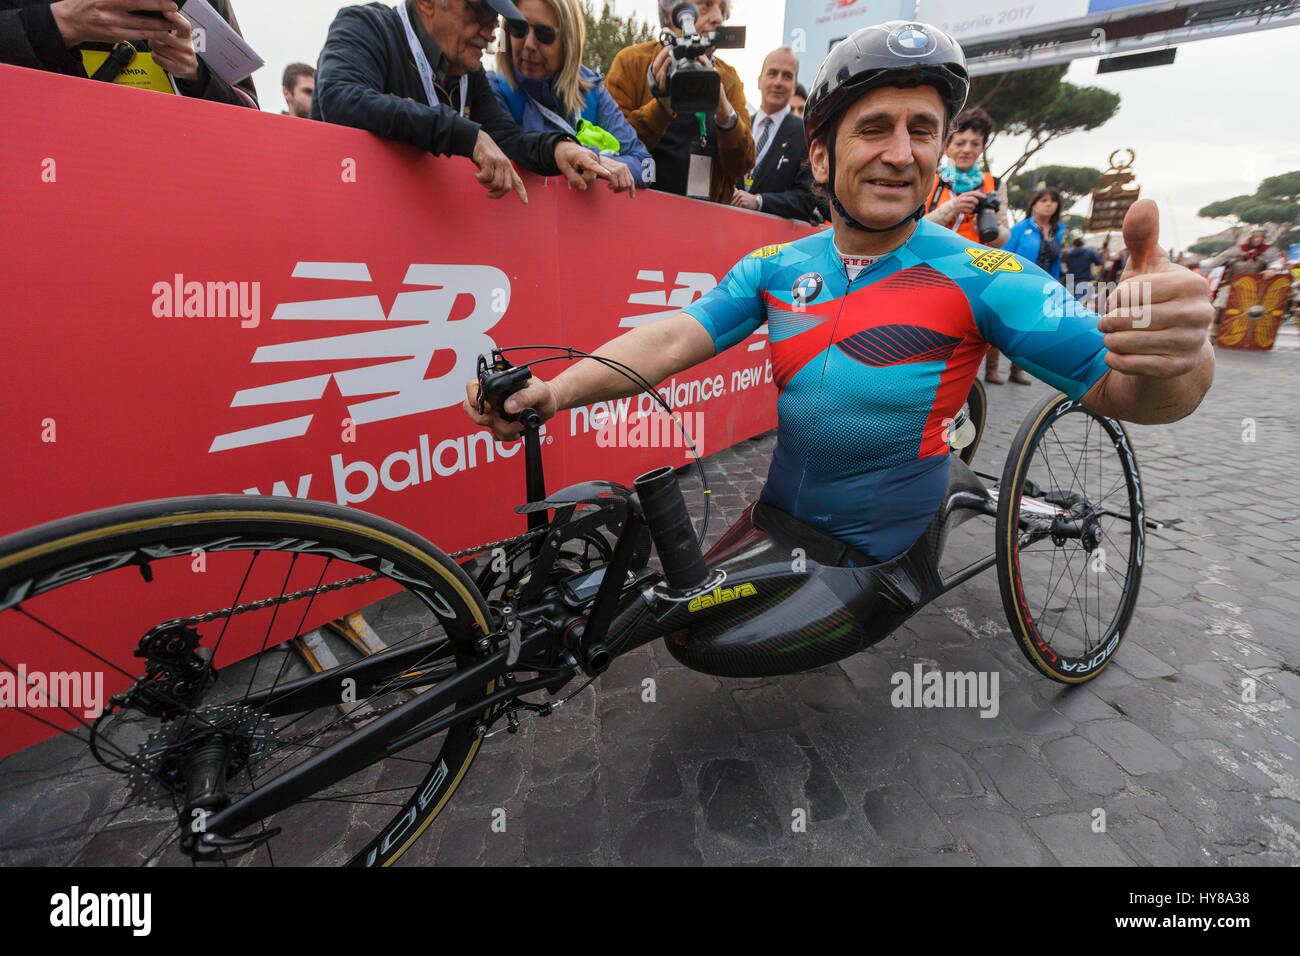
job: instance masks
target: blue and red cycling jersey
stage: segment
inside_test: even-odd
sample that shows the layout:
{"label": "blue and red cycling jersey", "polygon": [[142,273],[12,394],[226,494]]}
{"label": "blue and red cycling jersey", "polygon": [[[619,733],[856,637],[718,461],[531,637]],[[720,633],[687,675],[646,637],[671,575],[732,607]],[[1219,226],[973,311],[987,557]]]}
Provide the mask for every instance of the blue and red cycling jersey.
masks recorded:
{"label": "blue and red cycling jersey", "polygon": [[977,244],[945,228],[921,219],[912,237],[850,279],[828,230],[784,245],[763,247],[738,262],[717,287],[685,309],[709,331],[718,352],[739,343],[767,322],[774,380],[778,390],[778,439],[761,500],[835,535],[881,562],[899,554],[923,532],[942,500],[949,479],[949,451],[944,430],[963,405],[987,348],[992,345],[1026,370],[1077,400],[1108,370],[1097,315],[1079,305],[1061,284],[1024,258]]}

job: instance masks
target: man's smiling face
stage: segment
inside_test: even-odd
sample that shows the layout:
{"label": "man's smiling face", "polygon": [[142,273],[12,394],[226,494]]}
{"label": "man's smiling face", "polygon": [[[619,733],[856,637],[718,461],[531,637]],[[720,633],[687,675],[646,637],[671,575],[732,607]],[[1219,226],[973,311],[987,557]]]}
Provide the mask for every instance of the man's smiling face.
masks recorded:
{"label": "man's smiling face", "polygon": [[[874,228],[885,228],[910,216],[922,203],[931,188],[940,155],[946,106],[938,91],[930,85],[908,88],[882,87],[869,91],[849,106],[839,117],[836,140],[836,197],[855,220]],[[820,136],[813,142],[810,154],[814,176],[821,183],[829,179],[828,137]]]}

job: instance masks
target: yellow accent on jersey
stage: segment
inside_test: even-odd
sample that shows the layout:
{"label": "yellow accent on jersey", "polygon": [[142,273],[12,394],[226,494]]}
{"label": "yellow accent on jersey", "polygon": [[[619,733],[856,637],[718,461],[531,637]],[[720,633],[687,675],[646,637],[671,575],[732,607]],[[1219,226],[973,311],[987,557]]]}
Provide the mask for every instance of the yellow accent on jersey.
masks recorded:
{"label": "yellow accent on jersey", "polygon": [[1016,272],[1022,272],[1023,268],[1011,253],[995,249],[976,247],[970,247],[965,250],[972,259],[972,265],[989,274],[999,271]]}

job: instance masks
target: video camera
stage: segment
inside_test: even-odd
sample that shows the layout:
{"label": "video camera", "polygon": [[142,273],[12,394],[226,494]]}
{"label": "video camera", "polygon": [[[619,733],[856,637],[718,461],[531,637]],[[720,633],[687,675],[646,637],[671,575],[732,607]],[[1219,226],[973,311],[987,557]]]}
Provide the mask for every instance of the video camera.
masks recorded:
{"label": "video camera", "polygon": [[671,12],[671,20],[683,33],[679,38],[668,28],[661,31],[660,42],[673,50],[667,73],[667,91],[656,87],[651,93],[657,97],[668,96],[673,113],[694,112],[712,112],[717,108],[721,94],[721,79],[716,70],[702,65],[696,59],[711,48],[738,49],[745,46],[745,26],[721,26],[714,32],[704,35],[698,33],[695,26],[699,11],[695,3],[683,2],[676,5]]}

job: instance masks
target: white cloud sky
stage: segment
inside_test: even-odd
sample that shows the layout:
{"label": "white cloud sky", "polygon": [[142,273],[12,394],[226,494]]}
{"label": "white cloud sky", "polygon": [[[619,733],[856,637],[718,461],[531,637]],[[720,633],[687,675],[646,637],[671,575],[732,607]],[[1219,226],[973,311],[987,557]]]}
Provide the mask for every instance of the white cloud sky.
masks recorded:
{"label": "white cloud sky", "polygon": [[[1174,65],[1096,76],[1096,59],[1074,61],[1066,78],[1075,84],[1101,86],[1121,94],[1121,108],[1115,118],[1096,131],[1069,136],[1045,148],[1030,165],[1086,165],[1104,167],[1112,150],[1130,146],[1138,156],[1134,167],[1144,195],[1161,206],[1162,244],[1181,248],[1224,227],[1222,223],[1200,219],[1195,211],[1209,202],[1253,191],[1262,177],[1300,168],[1294,116],[1295,53],[1300,36],[1297,28],[1284,28],[1181,45]],[[328,0],[233,0],[244,33],[268,64],[254,76],[263,108],[277,113],[284,108],[279,90],[281,73],[288,63],[300,60],[314,64],[338,5]],[[722,54],[737,69],[753,99],[755,82],[764,54],[783,43],[784,0],[734,0],[731,22],[747,26],[747,48]],[[656,0],[615,0],[615,10],[657,23]],[[1002,136],[991,155],[995,171],[1007,167],[1019,152],[1019,144]],[[809,0],[809,10],[821,4],[821,0]],[[1086,212],[1086,200],[1075,211]]]}

